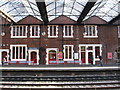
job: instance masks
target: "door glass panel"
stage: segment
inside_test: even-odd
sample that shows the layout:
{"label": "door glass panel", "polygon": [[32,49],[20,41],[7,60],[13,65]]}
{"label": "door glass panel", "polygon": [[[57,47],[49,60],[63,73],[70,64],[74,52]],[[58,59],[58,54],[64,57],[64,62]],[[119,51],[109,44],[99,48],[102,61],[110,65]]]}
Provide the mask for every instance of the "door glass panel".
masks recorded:
{"label": "door glass panel", "polygon": [[99,47],[95,47],[95,58],[99,58],[100,54],[100,47],[98,46]]}
{"label": "door glass panel", "polygon": [[81,46],[81,51],[85,51],[85,46]]}
{"label": "door glass panel", "polygon": [[49,52],[49,60],[56,60],[56,51],[52,50],[50,51]]}
{"label": "door glass panel", "polygon": [[92,46],[88,46],[87,50],[88,49],[89,50],[93,50],[93,47]]}
{"label": "door glass panel", "polygon": [[85,52],[81,52],[81,59],[82,63],[85,63],[85,57],[86,59],[85,55]]}
{"label": "door glass panel", "polygon": [[93,63],[93,52],[88,52],[88,63],[94,64]]}

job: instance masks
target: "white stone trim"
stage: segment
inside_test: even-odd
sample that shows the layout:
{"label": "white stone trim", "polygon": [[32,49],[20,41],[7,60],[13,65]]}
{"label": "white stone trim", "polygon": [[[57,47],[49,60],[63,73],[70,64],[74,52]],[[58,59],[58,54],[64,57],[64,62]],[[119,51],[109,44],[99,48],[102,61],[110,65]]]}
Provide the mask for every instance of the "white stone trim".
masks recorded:
{"label": "white stone trim", "polygon": [[118,38],[120,38],[120,26],[118,26]]}
{"label": "white stone trim", "polygon": [[7,52],[7,56],[8,54],[7,59],[7,63],[9,60],[9,49],[0,49],[0,66],[2,63],[2,52],[5,52],[3,51]]}
{"label": "white stone trim", "polygon": [[[38,25],[31,25],[30,28],[30,38],[39,38],[40,36],[40,26]],[[37,30],[38,35],[35,35],[36,27],[38,28],[38,32]],[[33,34],[32,30],[34,27],[34,36],[32,36],[32,32]]]}
{"label": "white stone trim", "polygon": [[[66,38],[73,38],[73,25],[64,25],[63,28],[63,37]],[[65,29],[66,31],[65,27],[67,27],[67,35],[65,35]],[[69,26],[71,28],[71,32],[69,32]],[[71,33],[71,35],[68,34]]]}
{"label": "white stone trim", "polygon": [[[46,48],[46,65],[49,65],[49,59],[48,61],[49,57],[48,58],[49,51],[54,50],[56,51],[56,56],[58,51],[59,51],[58,48]],[[57,60],[57,55],[56,58]]]}
{"label": "white stone trim", "polygon": [[[37,49],[33,50],[35,49],[31,50],[28,50],[28,55],[29,53],[28,57],[29,55],[29,61],[31,61],[31,52],[36,52],[37,54],[37,65],[39,65],[39,58],[40,60],[39,55],[39,50],[35,50]],[[31,65],[31,63],[27,63],[30,65]]]}
{"label": "white stone trim", "polygon": [[[26,61],[27,59],[27,45],[10,45],[11,55],[11,61]],[[16,59],[16,53],[15,54],[15,59],[13,59],[12,47],[17,47],[19,48],[20,47],[25,47],[25,53],[26,51],[25,55],[25,59],[22,59]],[[20,51],[18,48],[18,56]],[[24,48],[22,48],[22,52],[23,53],[23,49]],[[15,48],[15,53],[16,51],[16,49],[17,48]],[[23,58],[23,54],[22,55],[22,58]]]}
{"label": "white stone trim", "polygon": [[[57,38],[58,36],[58,25],[48,25],[48,37],[51,38]],[[56,27],[56,35],[54,35],[54,27]],[[52,37],[50,34],[51,31],[50,30],[51,26],[52,28]]]}
{"label": "white stone trim", "polygon": [[[74,48],[73,50],[74,45],[63,45],[64,49],[63,48],[64,56],[64,61],[73,61],[74,59],[73,60]],[[68,59],[65,58],[65,53],[66,55],[65,51],[65,47],[68,46]],[[71,47],[72,48],[71,59],[69,59],[69,47]]]}

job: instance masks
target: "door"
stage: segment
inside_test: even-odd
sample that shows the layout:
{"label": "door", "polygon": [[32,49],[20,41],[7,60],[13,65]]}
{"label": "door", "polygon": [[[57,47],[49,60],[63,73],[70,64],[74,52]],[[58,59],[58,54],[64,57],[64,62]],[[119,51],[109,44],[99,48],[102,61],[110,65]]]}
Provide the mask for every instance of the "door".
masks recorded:
{"label": "door", "polygon": [[96,61],[100,61],[99,60],[98,56],[101,56],[102,52],[101,47],[102,49],[102,45],[100,44],[82,44],[80,45],[79,46],[80,58],[81,64],[95,64]]}
{"label": "door", "polygon": [[7,63],[9,60],[8,61],[9,55],[8,56],[9,50],[0,50],[0,64],[4,63],[5,61]]}
{"label": "door", "polygon": [[56,48],[47,48],[46,51],[47,53],[46,62],[47,66],[49,64],[57,64],[57,57],[58,49]]}
{"label": "door", "polygon": [[34,64],[37,63],[37,52],[33,52],[35,51],[31,52],[31,60]]}
{"label": "door", "polygon": [[93,52],[88,52],[88,56],[87,61],[88,59],[88,64],[93,64]]}
{"label": "door", "polygon": [[39,63],[39,50],[29,50],[29,65],[33,64],[34,65],[38,65]]}
{"label": "door", "polygon": [[57,55],[55,50],[50,50],[49,53],[48,57],[49,63],[50,64],[57,64],[56,58],[56,54]]}

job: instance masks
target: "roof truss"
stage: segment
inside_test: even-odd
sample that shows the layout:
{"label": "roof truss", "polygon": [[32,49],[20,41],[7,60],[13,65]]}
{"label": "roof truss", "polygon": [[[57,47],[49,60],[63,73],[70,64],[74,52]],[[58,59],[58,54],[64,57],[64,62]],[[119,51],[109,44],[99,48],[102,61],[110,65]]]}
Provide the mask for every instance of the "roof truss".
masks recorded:
{"label": "roof truss", "polygon": [[49,22],[47,12],[45,2],[44,0],[36,0],[37,5],[41,15],[41,17],[45,24],[47,24]]}
{"label": "roof truss", "polygon": [[81,23],[86,16],[94,5],[97,1],[98,0],[92,0],[94,1],[90,0],[89,0],[83,10],[77,21],[79,23]]}

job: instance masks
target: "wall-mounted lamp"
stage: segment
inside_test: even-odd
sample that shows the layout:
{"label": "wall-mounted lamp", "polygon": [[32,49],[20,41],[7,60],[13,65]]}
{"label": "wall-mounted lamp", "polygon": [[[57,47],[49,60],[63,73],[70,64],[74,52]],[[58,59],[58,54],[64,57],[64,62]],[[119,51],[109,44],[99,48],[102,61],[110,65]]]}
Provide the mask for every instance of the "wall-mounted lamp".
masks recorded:
{"label": "wall-mounted lamp", "polygon": [[5,32],[1,32],[1,36],[5,36]]}
{"label": "wall-mounted lamp", "polygon": [[47,34],[44,32],[42,32],[42,35],[45,36]]}

